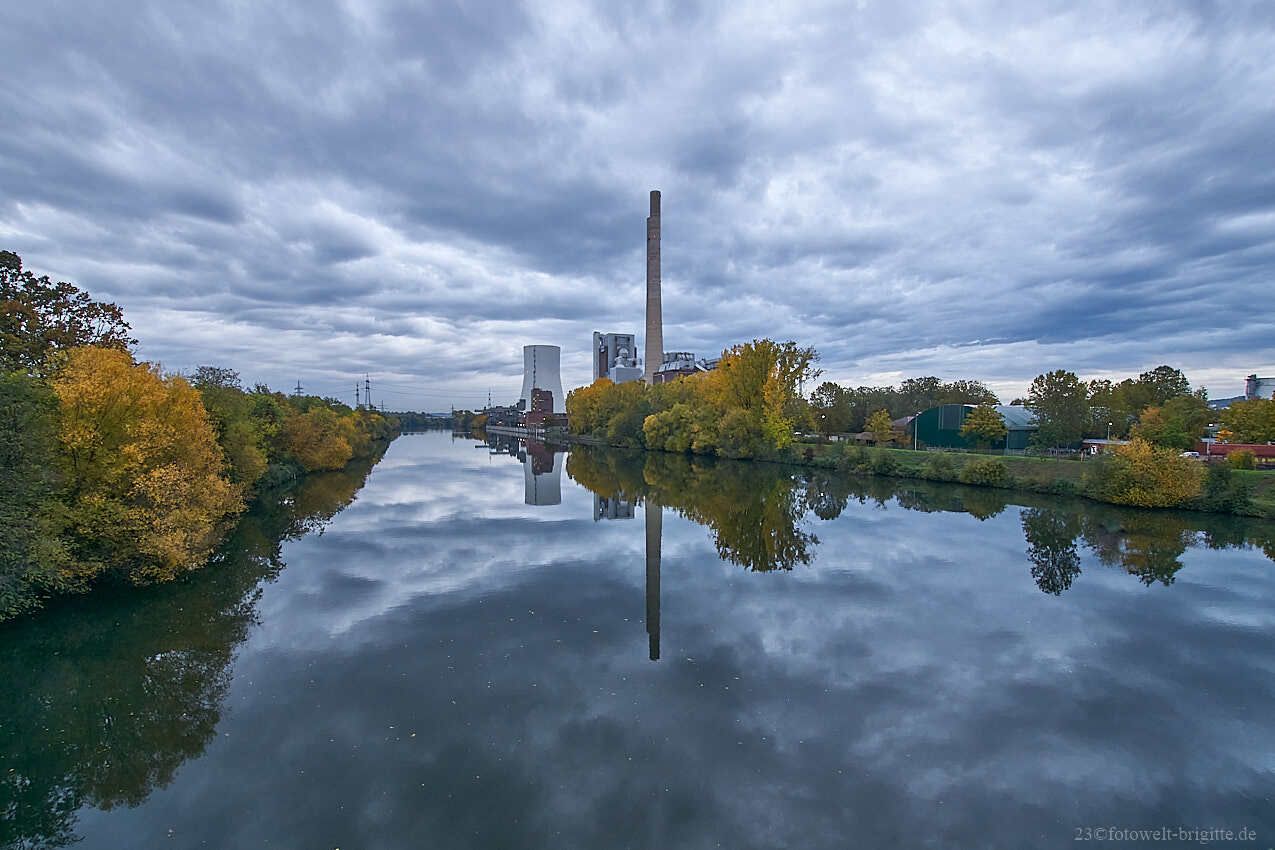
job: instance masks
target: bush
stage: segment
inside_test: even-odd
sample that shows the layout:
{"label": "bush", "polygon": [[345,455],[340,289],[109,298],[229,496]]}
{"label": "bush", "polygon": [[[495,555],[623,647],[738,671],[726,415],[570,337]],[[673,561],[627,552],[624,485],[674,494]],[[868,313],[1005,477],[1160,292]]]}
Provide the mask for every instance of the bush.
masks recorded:
{"label": "bush", "polygon": [[1253,451],[1245,449],[1232,452],[1227,455],[1226,460],[1226,464],[1232,469],[1251,470],[1256,468],[1256,457]]}
{"label": "bush", "polygon": [[1098,499],[1116,504],[1150,507],[1179,507],[1195,503],[1200,496],[1204,475],[1203,466],[1198,461],[1183,457],[1174,449],[1159,448],[1140,438],[1136,439],[1091,463],[1086,485],[1091,495]]}
{"label": "bush", "polygon": [[893,475],[897,473],[899,469],[898,461],[895,458],[888,450],[877,449],[872,452],[870,459],[869,466],[871,473],[878,475]]}
{"label": "bush", "polygon": [[845,470],[859,472],[866,471],[868,466],[868,456],[864,447],[855,443],[846,443],[838,462],[838,467]]}
{"label": "bush", "polygon": [[1203,488],[1199,505],[1206,510],[1225,512],[1244,512],[1250,505],[1250,489],[1247,483],[1235,475],[1230,464],[1210,464]]}
{"label": "bush", "polygon": [[1078,489],[1075,483],[1069,480],[1063,479],[1057,479],[1049,483],[1046,489],[1052,494],[1063,495],[1075,495]]}
{"label": "bush", "polygon": [[1007,468],[1001,461],[989,458],[978,458],[967,463],[960,471],[959,480],[963,483],[984,486],[1007,487],[1012,485],[1012,478]]}
{"label": "bush", "polygon": [[922,467],[922,474],[924,478],[937,481],[955,481],[957,476],[954,463],[948,454],[941,452],[930,452]]}

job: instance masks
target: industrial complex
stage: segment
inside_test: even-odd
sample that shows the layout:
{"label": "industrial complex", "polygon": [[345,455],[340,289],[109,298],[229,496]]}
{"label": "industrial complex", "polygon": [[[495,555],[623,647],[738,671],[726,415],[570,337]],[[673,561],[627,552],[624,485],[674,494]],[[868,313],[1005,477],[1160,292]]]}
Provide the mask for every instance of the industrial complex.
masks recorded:
{"label": "industrial complex", "polygon": [[[642,380],[649,384],[662,383],[717,367],[720,358],[697,358],[693,352],[679,351],[665,352],[663,343],[661,257],[661,193],[652,189],[646,227],[645,356],[640,356],[637,336],[631,333],[593,332],[591,352],[593,380],[607,379],[615,383]],[[486,408],[489,427],[538,429],[566,423],[565,396],[560,376],[561,349],[558,345],[535,344],[523,346],[523,389],[516,405]]]}

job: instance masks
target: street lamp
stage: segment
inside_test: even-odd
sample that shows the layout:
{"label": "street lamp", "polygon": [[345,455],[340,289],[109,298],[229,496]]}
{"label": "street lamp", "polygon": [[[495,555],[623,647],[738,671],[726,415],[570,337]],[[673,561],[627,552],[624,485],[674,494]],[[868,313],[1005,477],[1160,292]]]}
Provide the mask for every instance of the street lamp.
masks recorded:
{"label": "street lamp", "polygon": [[1108,425],[1107,440],[1110,441],[1111,437],[1111,432],[1112,424],[1114,423],[1109,422]]}

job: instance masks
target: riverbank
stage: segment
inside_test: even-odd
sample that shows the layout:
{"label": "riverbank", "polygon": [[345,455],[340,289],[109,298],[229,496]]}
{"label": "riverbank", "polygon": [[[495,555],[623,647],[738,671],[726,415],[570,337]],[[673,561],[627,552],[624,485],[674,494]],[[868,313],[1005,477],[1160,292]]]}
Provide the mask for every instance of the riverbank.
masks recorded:
{"label": "riverbank", "polygon": [[[839,470],[861,474],[952,483],[1047,494],[1075,496],[1106,504],[1121,504],[1097,495],[1088,479],[1097,461],[956,452],[921,451],[898,448],[867,448],[837,443],[794,443],[773,456],[746,458],[740,460]],[[1232,483],[1232,497],[1170,506],[1166,508],[1275,519],[1275,474],[1249,470],[1229,470],[1227,475]],[[621,448],[632,450],[632,446],[617,445],[593,436],[572,434],[562,429],[549,429],[536,438],[550,444]],[[499,433],[526,438],[526,429],[504,429]],[[638,451],[660,451],[640,447]],[[1236,496],[1243,491],[1247,498]]]}

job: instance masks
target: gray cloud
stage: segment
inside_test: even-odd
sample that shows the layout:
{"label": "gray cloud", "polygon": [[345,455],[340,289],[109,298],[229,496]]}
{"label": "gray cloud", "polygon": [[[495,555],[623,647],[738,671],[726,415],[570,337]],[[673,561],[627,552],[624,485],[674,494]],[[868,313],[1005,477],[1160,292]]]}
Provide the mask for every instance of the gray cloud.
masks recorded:
{"label": "gray cloud", "polygon": [[761,335],[799,339],[821,349],[828,377],[860,384],[920,373],[981,377],[1012,397],[1040,370],[1065,366],[1093,375],[1130,374],[1167,360],[1223,396],[1237,391],[1242,374],[1275,368],[1275,351],[1258,303],[1275,268],[1274,15],[1263,4],[1026,9],[1012,6],[851,10],[809,3],[777,10],[765,4],[569,7],[560,4],[335,2],[298,6],[48,3],[16,10],[0,37],[8,68],[0,100],[11,129],[0,138],[0,241],[35,267],[123,303],[149,357],[177,370],[212,361],[240,369],[247,378],[341,394],[365,370],[404,390],[386,403],[436,408],[516,393],[522,343],[562,344],[567,385],[587,381],[590,330],[641,330],[645,191],[664,190],[666,344],[706,352]]}

